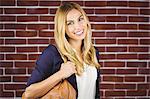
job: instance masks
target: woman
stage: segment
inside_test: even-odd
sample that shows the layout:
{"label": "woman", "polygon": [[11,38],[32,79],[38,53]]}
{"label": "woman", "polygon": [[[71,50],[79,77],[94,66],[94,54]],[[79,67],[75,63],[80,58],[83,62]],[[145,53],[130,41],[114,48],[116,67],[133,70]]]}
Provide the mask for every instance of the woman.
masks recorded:
{"label": "woman", "polygon": [[65,3],[60,6],[57,11],[55,17],[55,35],[56,46],[52,45],[49,45],[42,53],[42,54],[38,60],[37,60],[35,69],[33,71],[30,78],[29,79],[27,85],[28,86],[26,89],[24,94],[25,98],[36,98],[41,97],[44,95],[63,79],[67,79],[67,80],[73,87],[76,91],[77,95],[76,96],[77,99],[99,99],[99,73],[98,69],[99,65],[97,60],[98,54],[98,53],[95,49],[91,41],[91,27],[88,19],[85,13],[81,7],[78,4],[74,3]]}

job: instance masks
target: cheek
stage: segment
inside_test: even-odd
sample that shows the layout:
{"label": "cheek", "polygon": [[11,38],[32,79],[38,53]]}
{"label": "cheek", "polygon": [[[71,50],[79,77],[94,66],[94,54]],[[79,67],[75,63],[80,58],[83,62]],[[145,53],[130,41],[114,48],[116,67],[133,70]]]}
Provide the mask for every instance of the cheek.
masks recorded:
{"label": "cheek", "polygon": [[74,28],[70,26],[69,28],[68,26],[68,32],[71,33],[74,31]]}

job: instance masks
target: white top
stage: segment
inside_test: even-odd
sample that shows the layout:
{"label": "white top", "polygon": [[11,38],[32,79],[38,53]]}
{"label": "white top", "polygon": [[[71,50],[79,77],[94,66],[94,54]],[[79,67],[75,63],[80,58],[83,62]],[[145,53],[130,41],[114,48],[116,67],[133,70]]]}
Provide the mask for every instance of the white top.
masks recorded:
{"label": "white top", "polygon": [[77,82],[78,92],[78,99],[95,99],[96,87],[97,72],[96,68],[92,66],[87,66],[89,65],[84,64],[84,71],[82,75],[80,76],[76,75]]}

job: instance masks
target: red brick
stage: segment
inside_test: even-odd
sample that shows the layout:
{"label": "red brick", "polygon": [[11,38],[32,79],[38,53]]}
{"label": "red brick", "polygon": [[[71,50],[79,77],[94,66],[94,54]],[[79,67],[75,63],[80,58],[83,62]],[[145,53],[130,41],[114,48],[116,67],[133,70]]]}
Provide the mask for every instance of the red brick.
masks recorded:
{"label": "red brick", "polygon": [[[83,6],[83,1],[75,0],[72,2],[79,4],[81,6]],[[69,1],[66,0],[63,0],[62,2],[63,4],[71,1],[67,0]]]}
{"label": "red brick", "polygon": [[127,52],[127,47],[106,47],[106,52]]}
{"label": "red brick", "polygon": [[11,76],[0,76],[0,82],[11,82]]}
{"label": "red brick", "polygon": [[34,0],[18,0],[17,2],[17,6],[38,6],[38,1]]}
{"label": "red brick", "polygon": [[22,97],[22,95],[24,92],[25,91],[18,90],[14,92],[16,92],[16,97]]}
{"label": "red brick", "polygon": [[147,82],[150,82],[150,76],[147,76]]}
{"label": "red brick", "polygon": [[28,58],[29,56],[29,60],[37,60],[39,56],[39,54],[29,54]]}
{"label": "red brick", "polygon": [[6,39],[5,42],[5,44],[26,44],[26,39]]}
{"label": "red brick", "polygon": [[139,31],[135,31],[137,32],[128,32],[128,36],[131,37],[148,37],[149,36],[149,32]]}
{"label": "red brick", "polygon": [[18,29],[21,30],[19,29],[24,30],[26,29],[26,25],[25,24],[21,24],[17,23],[18,24],[4,24],[4,28],[7,29]]}
{"label": "red brick", "polygon": [[140,39],[140,44],[143,45],[149,45],[150,43],[150,39]]}
{"label": "red brick", "polygon": [[[4,54],[0,54],[0,60],[4,60]],[[1,53],[1,49],[0,51]]]}
{"label": "red brick", "polygon": [[102,7],[106,6],[107,2],[103,1],[93,1],[95,2],[91,1],[85,1],[85,6],[90,7]]}
{"label": "red brick", "polygon": [[146,90],[128,90],[127,92],[127,96],[146,96],[146,92],[147,94]]}
{"label": "red brick", "polygon": [[15,16],[6,16],[2,15],[4,16],[0,16],[0,22],[11,22],[16,21],[15,18]]}
{"label": "red brick", "polygon": [[4,44],[4,39],[0,39],[0,44]]}
{"label": "red brick", "polygon": [[7,14],[26,14],[26,8],[4,8],[4,13]]}
{"label": "red brick", "polygon": [[0,8],[0,14],[3,14],[3,8]]}
{"label": "red brick", "polygon": [[137,54],[117,54],[117,59],[137,59]]}
{"label": "red brick", "polygon": [[137,16],[129,16],[129,22],[149,22],[149,17],[145,17],[141,16],[143,17]]}
{"label": "red brick", "polygon": [[84,8],[85,13],[88,14],[94,14],[94,8]]}
{"label": "red brick", "polygon": [[44,21],[51,22],[52,21],[53,23],[54,19],[54,16],[40,16],[40,21]]}
{"label": "red brick", "polygon": [[105,32],[92,32],[92,37],[105,37]]}
{"label": "red brick", "polygon": [[137,25],[135,24],[117,24],[117,29],[121,29],[130,30],[136,30],[137,29]]}
{"label": "red brick", "polygon": [[27,53],[34,52],[38,52],[38,48],[36,47],[17,47],[16,50],[18,52],[29,52]]}
{"label": "red brick", "polygon": [[22,68],[33,68],[35,66],[35,62],[15,62],[15,67]]}
{"label": "red brick", "polygon": [[129,8],[131,9],[118,9],[118,14],[138,14],[138,9],[133,9]]}
{"label": "red brick", "polygon": [[116,40],[114,39],[95,39],[95,43],[98,44],[116,44]]}
{"label": "red brick", "polygon": [[16,37],[37,37],[37,31],[16,31]]}
{"label": "red brick", "polygon": [[140,14],[143,15],[150,15],[150,9],[140,9]]}
{"label": "red brick", "polygon": [[103,76],[103,81],[112,82],[123,82],[123,77],[117,76]]}
{"label": "red brick", "polygon": [[101,58],[99,59],[104,60],[110,60],[115,59],[115,54],[101,54],[100,56]]}
{"label": "red brick", "polygon": [[114,84],[105,84],[101,83],[100,85],[100,89],[114,89]]}
{"label": "red brick", "polygon": [[116,31],[118,32],[106,32],[106,37],[127,37],[127,32],[120,32]]}
{"label": "red brick", "polygon": [[139,62],[135,61],[137,62],[127,62],[127,67],[141,67],[139,68],[147,67],[147,63],[145,62]]}
{"label": "red brick", "polygon": [[54,30],[54,24],[49,24],[49,28],[52,30]]}
{"label": "red brick", "polygon": [[125,91],[118,91],[110,90],[112,91],[107,91],[105,92],[105,96],[107,97],[110,96],[108,97],[113,96],[125,96]]}
{"label": "red brick", "polygon": [[134,75],[136,76],[125,76],[125,82],[144,82],[145,81],[145,77],[143,76],[138,76]]}
{"label": "red brick", "polygon": [[127,1],[107,1],[107,6],[127,6]]}
{"label": "red brick", "polygon": [[54,32],[52,31],[39,31],[39,37],[54,37]]}
{"label": "red brick", "polygon": [[127,22],[127,17],[125,16],[106,16],[106,21],[109,22]]}
{"label": "red brick", "polygon": [[42,52],[44,51],[45,48],[46,50],[47,46],[41,46],[40,48],[39,46],[39,51]]}
{"label": "red brick", "polygon": [[0,75],[3,75],[3,69],[0,69]]}
{"label": "red brick", "polygon": [[27,81],[29,77],[27,76],[13,76],[13,82],[27,82]]}
{"label": "red brick", "polygon": [[134,45],[132,44],[137,45],[138,43],[138,39],[118,39],[118,44],[127,44],[130,45],[128,44]]}
{"label": "red brick", "polygon": [[28,39],[28,44],[49,44],[49,40],[47,39]]}
{"label": "red brick", "polygon": [[1,46],[0,48],[0,52],[15,52],[15,47],[5,46]]}
{"label": "red brick", "polygon": [[105,17],[103,16],[90,16],[88,17],[90,22],[105,22]]}
{"label": "red brick", "polygon": [[42,6],[58,6],[62,3],[61,2],[56,0],[57,1],[39,1],[39,5]]}
{"label": "red brick", "polygon": [[146,89],[150,89],[150,84],[148,83],[141,83],[143,84],[138,84],[137,87],[137,89],[141,89],[140,90],[142,89],[145,90]]}
{"label": "red brick", "polygon": [[116,14],[116,9],[112,8],[107,8],[103,9],[95,9],[95,14]]}
{"label": "red brick", "polygon": [[4,89],[9,90],[19,90],[27,88],[26,87],[26,85],[24,84],[5,84],[4,87]]}
{"label": "red brick", "polygon": [[139,24],[139,29],[142,30],[150,30],[150,24]]}
{"label": "red brick", "polygon": [[9,67],[13,67],[13,62],[0,62],[0,67],[7,67],[5,68]]}
{"label": "red brick", "polygon": [[27,55],[25,54],[6,54],[6,59],[9,60],[27,60]]}
{"label": "red brick", "polygon": [[28,74],[31,74],[33,70],[33,68],[28,68]]}
{"label": "red brick", "polygon": [[149,60],[150,58],[150,54],[139,54],[139,60]]}
{"label": "red brick", "polygon": [[0,29],[3,29],[4,27],[4,25],[2,24],[0,24]]}
{"label": "red brick", "polygon": [[14,91],[9,91],[5,92],[7,91],[3,92],[5,91],[0,91],[0,97],[5,97],[3,98],[10,97],[14,97]]}
{"label": "red brick", "polygon": [[137,69],[117,69],[116,73],[120,75],[129,75],[127,74],[131,75],[129,74],[135,74],[136,76],[137,72]]}
{"label": "red brick", "polygon": [[31,22],[38,21],[38,16],[17,16],[17,22]]}
{"label": "red brick", "polygon": [[15,0],[0,0],[0,6],[15,6]]}
{"label": "red brick", "polygon": [[27,14],[48,14],[48,8],[28,8],[27,10]]}
{"label": "red brick", "polygon": [[136,84],[115,84],[115,89],[136,89]]}
{"label": "red brick", "polygon": [[112,62],[104,62],[104,67],[125,67],[125,63],[123,62],[114,61]]}
{"label": "red brick", "polygon": [[27,27],[28,29],[37,30],[48,29],[48,24],[28,24]]}
{"label": "red brick", "polygon": [[129,52],[148,52],[149,48],[147,47],[141,47],[135,46],[137,47],[129,47]]}
{"label": "red brick", "polygon": [[105,52],[105,47],[95,47],[97,48],[99,52]]}
{"label": "red brick", "polygon": [[57,9],[55,8],[50,8],[50,12],[49,10],[50,14],[55,14]]}
{"label": "red brick", "polygon": [[115,29],[115,25],[113,24],[92,24],[92,29],[99,30],[108,30]]}
{"label": "red brick", "polygon": [[100,72],[102,75],[105,74],[109,75],[110,74],[115,74],[115,69],[105,69],[101,68],[100,71]]}
{"label": "red brick", "polygon": [[149,7],[149,2],[145,2],[135,1],[129,1],[129,7]]}
{"label": "red brick", "polygon": [[149,75],[150,73],[150,69],[146,68],[140,68],[139,70],[139,74]]}
{"label": "red brick", "polygon": [[7,74],[11,75],[9,74],[13,75],[17,75],[18,73],[18,75],[22,74],[26,74],[26,69],[5,69],[5,73],[7,76]]}
{"label": "red brick", "polygon": [[0,37],[14,37],[14,31],[0,31]]}

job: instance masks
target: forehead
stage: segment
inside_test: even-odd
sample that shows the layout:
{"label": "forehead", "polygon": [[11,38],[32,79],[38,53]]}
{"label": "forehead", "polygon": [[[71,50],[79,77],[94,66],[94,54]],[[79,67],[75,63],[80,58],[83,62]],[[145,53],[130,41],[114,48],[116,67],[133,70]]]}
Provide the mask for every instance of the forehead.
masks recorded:
{"label": "forehead", "polygon": [[72,10],[68,12],[67,16],[67,20],[75,19],[81,16],[82,15],[81,12],[75,9],[72,9]]}

